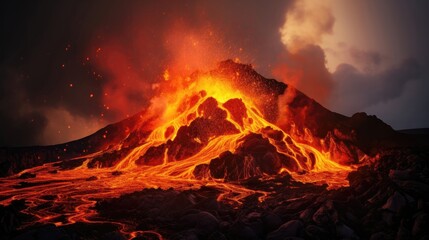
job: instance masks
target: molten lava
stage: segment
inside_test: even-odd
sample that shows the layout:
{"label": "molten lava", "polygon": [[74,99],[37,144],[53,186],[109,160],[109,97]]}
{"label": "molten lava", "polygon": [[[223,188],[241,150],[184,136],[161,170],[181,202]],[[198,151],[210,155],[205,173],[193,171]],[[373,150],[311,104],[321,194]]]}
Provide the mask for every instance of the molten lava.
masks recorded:
{"label": "molten lava", "polygon": [[[237,80],[247,76],[240,76],[241,72],[225,73],[221,74],[217,72],[197,73],[189,77],[173,76],[167,69],[164,73],[165,82],[155,86],[162,93],[153,100],[151,107],[146,111],[147,115],[135,129],[129,131],[127,138],[117,145],[110,145],[103,150],[71,160],[80,163],[73,169],[61,170],[58,163],[48,163],[19,173],[35,173],[38,177],[24,180],[13,177],[4,180],[1,188],[2,204],[8,204],[15,199],[26,199],[30,204],[26,212],[36,217],[38,222],[62,225],[79,221],[90,222],[98,222],[95,211],[90,208],[96,203],[95,199],[115,197],[144,188],[172,188],[180,190],[210,186],[218,189],[221,193],[218,197],[218,201],[226,201],[232,204],[240,204],[242,199],[255,193],[259,194],[259,201],[263,201],[270,192],[249,189],[240,185],[240,181],[254,177],[261,179],[269,179],[280,174],[290,174],[296,180],[305,182],[326,183],[331,187],[347,186],[346,176],[353,168],[339,164],[328,152],[322,152],[318,144],[311,145],[304,139],[298,139],[276,125],[278,114],[276,93],[261,89],[260,83],[244,82]],[[131,232],[132,227],[120,223],[123,232]],[[307,130],[305,136],[307,140],[312,134]],[[133,141],[136,136],[146,136]],[[281,119],[283,125],[287,119]],[[57,208],[63,208],[59,214]]]}

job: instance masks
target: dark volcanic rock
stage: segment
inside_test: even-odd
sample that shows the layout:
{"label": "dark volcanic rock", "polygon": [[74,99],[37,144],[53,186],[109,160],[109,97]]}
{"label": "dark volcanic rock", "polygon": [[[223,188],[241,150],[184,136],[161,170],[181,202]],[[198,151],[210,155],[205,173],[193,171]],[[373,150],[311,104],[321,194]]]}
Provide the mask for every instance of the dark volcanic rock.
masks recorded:
{"label": "dark volcanic rock", "polygon": [[417,216],[415,216],[413,225],[412,230],[412,236],[415,238],[421,237],[426,235],[429,234],[429,229],[426,227],[429,226],[429,214],[428,214],[424,212],[419,212],[421,213],[417,213]]}
{"label": "dark volcanic rock", "polygon": [[282,222],[281,218],[276,214],[268,212],[269,213],[263,213],[262,217],[263,225],[264,223],[264,228],[269,232],[270,232],[276,229],[281,226]]}
{"label": "dark volcanic rock", "polygon": [[15,232],[18,228],[22,226],[24,222],[34,220],[32,216],[20,212],[26,208],[26,204],[24,200],[13,200],[10,205],[6,206],[0,205],[0,224],[1,226],[0,231],[0,235],[6,238]]}
{"label": "dark volcanic rock", "polygon": [[347,226],[347,225],[341,223],[336,225],[336,234],[339,239],[359,239],[357,235],[356,236],[354,230]]}
{"label": "dark volcanic rock", "polygon": [[36,176],[36,174],[28,172],[24,173],[19,176],[19,179],[24,179],[35,178]]}
{"label": "dark volcanic rock", "polygon": [[271,144],[268,139],[259,134],[249,134],[241,140],[242,142],[234,153],[227,151],[221,154],[218,158],[212,159],[209,165],[210,173],[212,177],[229,181],[235,181],[265,174],[273,175],[278,173],[282,167],[285,167],[292,171],[296,170],[298,167],[295,160],[283,154],[277,152],[276,147]]}
{"label": "dark volcanic rock", "polygon": [[280,240],[284,239],[288,237],[296,237],[301,235],[301,232],[304,226],[302,222],[298,220],[292,220],[282,225],[276,230],[268,235],[266,239],[269,240]]}
{"label": "dark volcanic rock", "polygon": [[89,161],[87,166],[89,167],[87,168],[94,168],[111,167],[115,165],[121,161],[131,150],[132,149],[126,148],[122,148],[121,150],[117,150],[110,152],[103,153],[102,155],[97,156]]}
{"label": "dark volcanic rock", "polygon": [[[425,179],[429,176],[429,172],[428,151],[421,148],[400,148],[387,151],[383,151],[374,163],[360,168],[355,172],[349,173],[350,187],[355,196],[362,204],[356,208],[356,212],[361,212],[355,216],[361,215],[357,222],[361,222],[362,228],[355,224],[356,227],[361,228],[360,233],[355,230],[355,233],[373,239],[411,239],[413,234],[420,232],[420,223],[417,223],[415,233],[413,230],[415,222],[419,222],[418,214],[427,214],[427,209],[424,205],[423,202],[428,200],[428,194],[425,193],[426,189]],[[426,233],[419,233],[420,237]]]}
{"label": "dark volcanic rock", "polygon": [[114,171],[110,174],[112,174],[112,176],[119,176],[123,174],[123,172],[119,171]]}
{"label": "dark volcanic rock", "polygon": [[207,237],[209,235],[218,230],[219,224],[219,223],[218,219],[211,214],[207,212],[202,211],[202,212],[188,214],[180,218],[179,223],[182,224],[185,229],[195,228],[197,230],[198,234],[199,235]]}
{"label": "dark volcanic rock", "polygon": [[236,222],[238,223],[234,223],[230,228],[227,235],[229,239],[242,239],[257,240],[261,238],[254,232],[252,228],[240,222]]}
{"label": "dark volcanic rock", "polygon": [[85,180],[88,181],[94,181],[98,179],[98,177],[94,176],[90,176],[92,177],[89,177]]}
{"label": "dark volcanic rock", "polygon": [[407,204],[408,201],[411,201],[411,199],[410,199],[396,191],[394,193],[386,202],[382,207],[382,209],[386,209],[395,213],[397,213],[401,211]]}
{"label": "dark volcanic rock", "polygon": [[193,172],[194,176],[198,179],[206,179],[211,177],[210,173],[210,169],[208,164],[201,164],[196,166]]}
{"label": "dark volcanic rock", "polygon": [[333,238],[330,232],[327,230],[321,227],[315,225],[311,225],[311,224],[307,226],[306,226],[305,230],[306,236],[308,236],[309,239],[331,239]]}
{"label": "dark volcanic rock", "polygon": [[328,202],[321,206],[314,214],[312,218],[312,219],[316,224],[320,226],[324,226],[328,227],[334,225],[338,220],[338,214],[336,210],[333,205],[333,201],[328,201]]}

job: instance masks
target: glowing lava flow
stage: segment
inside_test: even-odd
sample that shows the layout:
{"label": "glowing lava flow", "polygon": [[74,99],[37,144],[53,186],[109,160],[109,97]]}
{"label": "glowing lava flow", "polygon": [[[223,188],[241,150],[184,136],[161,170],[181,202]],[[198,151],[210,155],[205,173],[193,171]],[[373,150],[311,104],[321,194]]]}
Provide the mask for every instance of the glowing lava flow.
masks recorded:
{"label": "glowing lava flow", "polygon": [[[191,181],[195,179],[194,172],[196,166],[203,164],[209,164],[211,160],[217,157],[222,153],[228,151],[233,152],[243,143],[243,139],[251,133],[257,133],[268,139],[271,144],[275,147],[277,152],[286,156],[289,161],[295,161],[291,165],[296,167],[282,167],[278,173],[284,172],[295,173],[312,173],[313,179],[306,178],[306,182],[311,181],[317,182],[325,179],[328,184],[339,186],[346,184],[345,178],[340,179],[336,178],[331,182],[329,178],[316,179],[318,173],[332,173],[339,172],[347,174],[352,168],[345,166],[329,159],[329,154],[321,152],[309,145],[297,142],[281,129],[275,125],[265,120],[262,114],[252,100],[252,96],[247,96],[228,85],[228,79],[217,78],[210,75],[201,75],[195,81],[188,80],[185,86],[181,85],[185,90],[166,97],[167,107],[163,117],[166,121],[161,123],[151,134],[147,139],[145,144],[136,149],[116,166],[115,170],[141,170],[141,166],[135,164],[137,156],[141,158],[150,147],[155,147],[166,142],[176,141],[178,133],[183,126],[191,126],[194,121],[204,119],[218,119],[214,121],[205,123],[225,123],[232,124],[233,131],[222,133],[213,134],[204,140],[199,138],[199,133],[188,134],[187,137],[194,137],[193,141],[203,146],[195,155],[180,159],[170,153],[171,145],[163,148],[162,163],[145,170],[141,173],[151,178],[161,177],[182,179]],[[269,137],[266,130],[273,132],[282,137],[278,138]],[[202,130],[214,128],[210,125],[204,125]],[[180,147],[184,147],[183,143],[178,142]],[[250,175],[242,178],[251,177]]]}
{"label": "glowing lava flow", "polygon": [[[247,188],[239,184],[240,180],[256,177],[269,179],[277,174],[291,174],[295,179],[306,182],[324,182],[332,187],[348,185],[345,177],[353,168],[341,165],[328,158],[329,154],[321,152],[312,146],[300,143],[274,124],[266,120],[254,100],[265,102],[257,96],[246,94],[229,84],[229,80],[208,74],[201,74],[196,77],[181,79],[174,81],[170,75],[164,85],[168,86],[162,95],[157,98],[150,110],[157,118],[152,124],[156,127],[141,145],[133,147],[115,166],[102,168],[89,168],[87,164],[105,152],[100,152],[81,157],[86,159],[82,165],[70,170],[61,170],[53,163],[48,164],[24,171],[34,173],[38,176],[24,181],[13,177],[4,179],[0,191],[2,196],[1,204],[8,204],[15,199],[26,199],[30,206],[26,212],[38,218],[38,222],[62,225],[77,222],[98,222],[96,212],[92,209],[97,199],[117,197],[123,194],[147,188],[172,188],[180,190],[210,186],[221,190],[218,201],[227,201],[233,204],[240,204],[242,198],[258,193],[262,202],[269,192],[258,191]],[[130,233],[133,227],[118,223],[123,232]],[[110,147],[107,151],[121,151],[124,145]]]}

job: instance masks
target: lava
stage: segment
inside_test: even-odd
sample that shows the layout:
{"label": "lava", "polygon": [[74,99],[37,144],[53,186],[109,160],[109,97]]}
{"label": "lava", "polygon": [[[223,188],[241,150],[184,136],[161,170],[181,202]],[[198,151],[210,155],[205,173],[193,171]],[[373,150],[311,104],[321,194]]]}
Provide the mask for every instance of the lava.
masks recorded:
{"label": "lava", "polygon": [[[102,222],[93,208],[97,199],[112,198],[141,189],[152,188],[183,190],[209,186],[221,191],[216,200],[227,202],[232,205],[240,205],[243,199],[254,194],[258,194],[260,203],[269,195],[270,191],[249,189],[239,182],[254,177],[267,180],[279,175],[291,174],[295,180],[304,182],[325,183],[334,188],[348,185],[346,177],[353,167],[341,164],[331,157],[330,153],[320,149],[321,144],[311,137],[311,132],[307,129],[302,139],[277,126],[273,106],[277,109],[276,96],[273,92],[264,90],[259,83],[247,83],[240,81],[243,73],[229,69],[232,74],[214,72],[196,73],[188,77],[174,76],[166,69],[163,76],[165,81],[160,84],[161,94],[152,100],[152,104],[146,111],[147,115],[134,130],[129,130],[125,139],[117,144],[111,144],[96,152],[68,160],[68,164],[77,164],[66,170],[62,169],[60,162],[53,162],[25,170],[16,175],[3,179],[0,191],[2,198],[0,203],[6,205],[17,199],[25,199],[30,205],[24,212],[35,217],[35,222],[44,223],[52,223],[59,226],[80,222]],[[117,223],[122,232],[135,236],[132,224]],[[136,131],[140,132],[147,131],[148,135],[135,141],[128,140],[136,136]],[[36,174],[35,178],[22,179],[18,177],[26,173]],[[282,126],[288,120],[282,119]]]}

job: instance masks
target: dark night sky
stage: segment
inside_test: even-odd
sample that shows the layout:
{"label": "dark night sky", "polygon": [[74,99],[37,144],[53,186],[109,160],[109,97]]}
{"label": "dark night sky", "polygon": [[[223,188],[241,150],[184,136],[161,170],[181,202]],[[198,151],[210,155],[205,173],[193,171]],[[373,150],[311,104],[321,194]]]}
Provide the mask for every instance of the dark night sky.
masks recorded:
{"label": "dark night sky", "polygon": [[184,69],[186,74],[198,69],[209,70],[216,62],[230,58],[239,58],[242,63],[250,63],[263,75],[292,84],[330,109],[348,115],[361,111],[376,115],[397,129],[429,127],[429,72],[429,29],[429,1],[370,1],[311,1],[307,0],[273,1],[190,1],[100,1],[2,1],[2,33],[0,75],[0,146],[16,146],[59,143],[83,137],[110,123],[120,120],[148,106],[153,95],[152,87],[159,79],[165,69]]}

